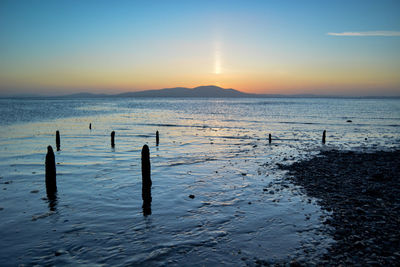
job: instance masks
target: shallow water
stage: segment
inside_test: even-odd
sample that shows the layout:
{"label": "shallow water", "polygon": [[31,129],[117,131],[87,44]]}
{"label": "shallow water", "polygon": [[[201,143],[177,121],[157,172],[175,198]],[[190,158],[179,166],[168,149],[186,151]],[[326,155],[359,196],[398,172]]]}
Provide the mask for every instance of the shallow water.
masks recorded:
{"label": "shallow water", "polygon": [[[399,145],[400,137],[400,100],[383,99],[131,99],[111,98],[107,99],[0,99],[0,217],[0,265],[37,264],[144,265],[253,265],[257,259],[273,263],[301,257],[308,259],[317,258],[333,241],[322,233],[324,218],[329,215],[321,211],[315,200],[305,196],[300,189],[285,181],[285,173],[276,169],[276,163],[289,163],[331,148],[359,150],[390,149]],[[47,201],[44,181],[44,162],[47,144],[55,147],[55,130],[61,133],[61,151],[56,152],[58,192],[56,202]],[[142,216],[140,150],[145,143],[150,147],[152,170],[152,215]],[[113,130],[117,133],[115,150],[110,147],[110,134]],[[327,145],[321,145],[322,132],[327,129]],[[160,146],[155,145],[155,131],[160,131]],[[268,133],[273,137],[272,145],[268,144]],[[87,127],[92,122],[92,131]]]}

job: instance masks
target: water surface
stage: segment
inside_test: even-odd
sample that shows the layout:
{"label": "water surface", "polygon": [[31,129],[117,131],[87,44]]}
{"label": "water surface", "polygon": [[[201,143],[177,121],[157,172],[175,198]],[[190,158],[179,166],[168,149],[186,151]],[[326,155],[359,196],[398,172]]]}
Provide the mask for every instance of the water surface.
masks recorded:
{"label": "water surface", "polygon": [[[0,265],[34,264],[109,265],[247,265],[254,265],[257,259],[273,263],[301,257],[317,258],[333,241],[323,234],[323,220],[330,215],[322,212],[314,199],[307,198],[300,189],[285,181],[285,173],[276,169],[276,163],[289,163],[331,148],[359,150],[390,149],[397,146],[400,140],[400,101],[385,99],[297,99],[290,98],[259,99],[139,99],[107,98],[99,99],[0,99],[0,237]],[[58,194],[55,203],[47,200],[44,182],[44,162],[47,144],[55,147],[55,130],[61,132],[61,151],[56,152]],[[150,147],[152,170],[152,215],[142,216],[140,150],[145,143]],[[110,131],[116,131],[116,145],[114,149],[110,146]],[[321,145],[322,130],[327,130],[327,145]],[[160,146],[155,146],[155,133],[160,131]],[[273,137],[272,144],[268,144],[268,133]]]}

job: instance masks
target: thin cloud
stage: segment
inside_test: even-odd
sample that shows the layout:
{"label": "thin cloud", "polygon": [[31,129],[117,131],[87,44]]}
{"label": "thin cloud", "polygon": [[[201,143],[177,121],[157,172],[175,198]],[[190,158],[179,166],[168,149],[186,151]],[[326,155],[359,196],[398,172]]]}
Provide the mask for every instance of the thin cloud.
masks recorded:
{"label": "thin cloud", "polygon": [[337,33],[331,32],[327,33],[327,35],[334,36],[383,36],[387,37],[400,36],[400,31],[366,31],[364,32],[343,32]]}

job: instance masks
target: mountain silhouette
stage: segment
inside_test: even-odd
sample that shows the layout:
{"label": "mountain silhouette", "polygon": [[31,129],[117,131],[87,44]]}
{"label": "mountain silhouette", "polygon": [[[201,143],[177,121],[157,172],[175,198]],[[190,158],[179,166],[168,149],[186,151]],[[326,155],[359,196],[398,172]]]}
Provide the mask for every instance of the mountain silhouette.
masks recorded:
{"label": "mountain silhouette", "polygon": [[20,98],[89,98],[128,97],[147,97],[151,98],[160,97],[174,97],[207,98],[289,98],[362,98],[370,98],[374,99],[387,98],[395,98],[399,100],[400,96],[356,96],[334,95],[297,94],[258,94],[246,93],[233,89],[226,89],[213,85],[201,86],[193,88],[180,87],[152,90],[148,90],[115,94],[102,94],[83,92],[58,96],[28,95],[0,96],[0,98],[7,98],[11,97]]}
{"label": "mountain silhouette", "polygon": [[203,97],[207,98],[218,97],[253,97],[256,95],[241,92],[233,89],[226,89],[216,86],[211,85],[207,86],[202,86],[196,87],[192,89],[183,87],[170,88],[155,90],[150,90],[135,92],[130,92],[114,95],[120,97]]}

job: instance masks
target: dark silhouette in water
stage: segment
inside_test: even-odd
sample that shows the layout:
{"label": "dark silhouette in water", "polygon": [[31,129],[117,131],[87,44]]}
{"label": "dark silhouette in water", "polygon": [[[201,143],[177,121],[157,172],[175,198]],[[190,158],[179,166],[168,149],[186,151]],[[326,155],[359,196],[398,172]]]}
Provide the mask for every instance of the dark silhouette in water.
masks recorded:
{"label": "dark silhouette in water", "polygon": [[145,144],[142,149],[141,155],[142,167],[142,194],[143,204],[142,206],[143,210],[143,214],[144,216],[151,215],[151,204],[152,200],[151,193],[151,185],[152,187],[151,175],[150,156],[149,147]]}
{"label": "dark silhouette in water", "polygon": [[89,125],[89,128],[91,131],[92,127],[91,122]]}
{"label": "dark silhouette in water", "polygon": [[159,144],[159,131],[156,131],[156,146],[160,145]]}
{"label": "dark silhouette in water", "polygon": [[112,131],[111,134],[111,147],[114,148],[115,146],[115,131]]}
{"label": "dark silhouette in water", "polygon": [[147,216],[152,214],[151,207],[151,202],[149,203],[143,202],[143,207],[142,205],[143,212],[143,216]]}
{"label": "dark silhouette in water", "polygon": [[60,134],[58,130],[56,132],[56,145],[57,151],[60,151]]}
{"label": "dark silhouette in water", "polygon": [[48,206],[50,211],[56,211],[58,201],[57,197],[57,193],[55,192],[49,195],[48,193],[47,197],[48,195]]}
{"label": "dark silhouette in water", "polygon": [[326,130],[324,130],[323,133],[322,140],[322,144],[325,144],[326,142]]}
{"label": "dark silhouette in water", "polygon": [[272,137],[270,133],[269,135],[269,143],[270,145],[272,141]]}
{"label": "dark silhouette in water", "polygon": [[50,199],[54,198],[56,191],[57,193],[56,176],[56,167],[55,158],[53,150],[51,146],[47,146],[47,152],[45,164],[45,174],[46,190],[48,198]]}
{"label": "dark silhouette in water", "polygon": [[168,88],[157,90],[149,90],[145,91],[133,92],[122,93],[114,96],[123,97],[209,97],[213,98],[218,97],[254,97],[259,95],[245,93],[232,89],[225,89],[217,86],[209,85],[207,86],[201,86],[190,89],[190,88],[179,87],[173,88]]}

